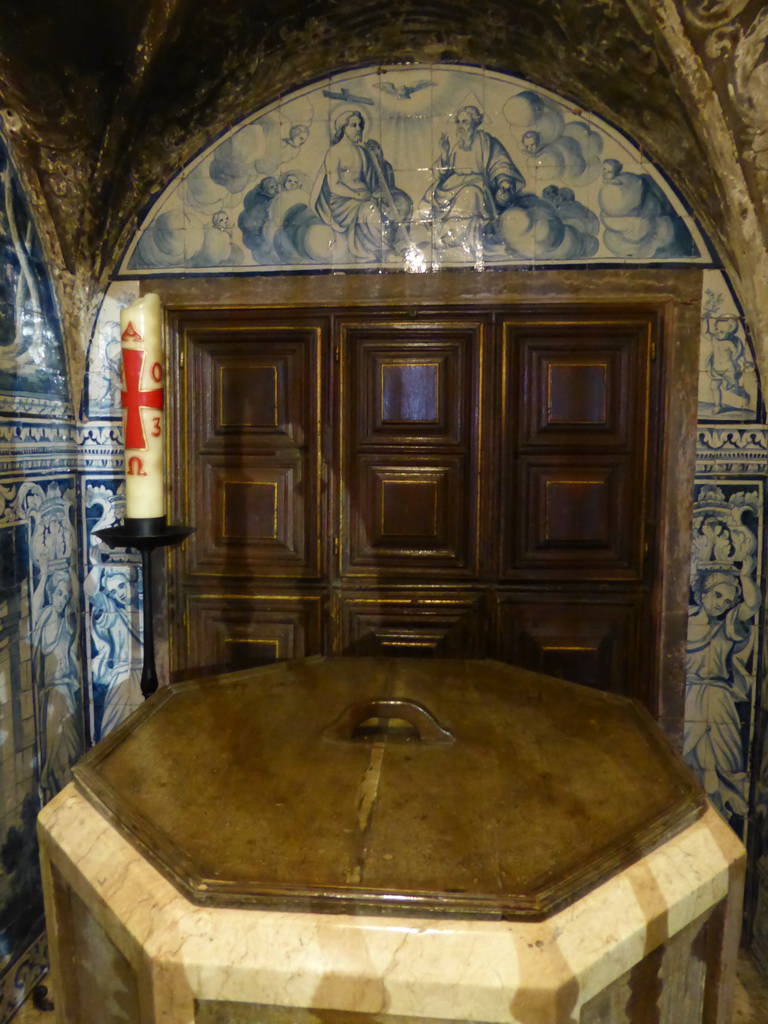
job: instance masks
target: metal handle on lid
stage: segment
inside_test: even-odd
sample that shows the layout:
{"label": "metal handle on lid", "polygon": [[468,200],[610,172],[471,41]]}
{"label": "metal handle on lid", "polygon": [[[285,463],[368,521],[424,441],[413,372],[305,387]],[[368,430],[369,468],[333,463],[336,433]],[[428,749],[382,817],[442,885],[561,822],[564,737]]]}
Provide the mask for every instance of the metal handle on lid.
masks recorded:
{"label": "metal handle on lid", "polygon": [[[369,739],[397,738],[418,741],[425,744],[452,743],[454,738],[451,732],[441,725],[430,711],[421,703],[407,699],[382,699],[363,702],[348,706],[323,732],[324,737],[331,740],[354,741]],[[410,729],[398,729],[392,725],[395,720],[407,723]],[[376,721],[366,728],[364,724],[371,720]]]}

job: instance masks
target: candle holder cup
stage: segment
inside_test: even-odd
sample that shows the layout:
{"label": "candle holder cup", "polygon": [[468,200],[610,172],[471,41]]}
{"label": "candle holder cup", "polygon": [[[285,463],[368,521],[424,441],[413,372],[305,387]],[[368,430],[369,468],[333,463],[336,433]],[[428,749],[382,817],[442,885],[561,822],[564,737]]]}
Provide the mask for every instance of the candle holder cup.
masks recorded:
{"label": "candle holder cup", "polygon": [[181,543],[195,531],[193,527],[166,524],[166,516],[147,518],[126,518],[123,524],[93,532],[111,548],[122,547],[134,548],[141,553],[144,585],[143,620],[143,637],[144,653],[141,683],[141,691],[145,699],[158,689],[158,681],[155,660],[152,573],[151,555],[156,548],[174,546]]}

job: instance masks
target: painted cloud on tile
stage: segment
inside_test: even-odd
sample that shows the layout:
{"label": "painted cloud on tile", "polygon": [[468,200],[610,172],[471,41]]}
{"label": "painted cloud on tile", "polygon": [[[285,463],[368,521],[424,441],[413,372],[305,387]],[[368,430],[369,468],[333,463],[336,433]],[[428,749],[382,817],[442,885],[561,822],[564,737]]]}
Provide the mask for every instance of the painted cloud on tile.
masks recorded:
{"label": "painted cloud on tile", "polygon": [[506,265],[595,260],[606,263],[708,262],[708,251],[694,223],[662,176],[625,137],[606,123],[529,84],[506,75],[465,67],[413,65],[353,72],[303,89],[242,122],[194,161],[160,196],[126,253],[121,272],[134,275],[199,271],[224,273],[298,269],[387,268],[421,271],[448,265]]}

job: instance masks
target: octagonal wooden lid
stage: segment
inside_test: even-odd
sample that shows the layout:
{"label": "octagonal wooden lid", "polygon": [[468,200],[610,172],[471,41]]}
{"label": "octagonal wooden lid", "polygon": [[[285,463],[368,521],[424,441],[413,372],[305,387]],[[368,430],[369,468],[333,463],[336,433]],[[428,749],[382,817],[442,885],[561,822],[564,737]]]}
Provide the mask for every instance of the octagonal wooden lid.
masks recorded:
{"label": "octagonal wooden lid", "polygon": [[385,912],[539,919],[575,900],[694,821],[705,809],[704,795],[645,710],[635,702],[492,661],[314,658],[174,686],[158,692],[126,723],[84,757],[74,771],[78,786],[189,899],[202,904],[345,912]]}

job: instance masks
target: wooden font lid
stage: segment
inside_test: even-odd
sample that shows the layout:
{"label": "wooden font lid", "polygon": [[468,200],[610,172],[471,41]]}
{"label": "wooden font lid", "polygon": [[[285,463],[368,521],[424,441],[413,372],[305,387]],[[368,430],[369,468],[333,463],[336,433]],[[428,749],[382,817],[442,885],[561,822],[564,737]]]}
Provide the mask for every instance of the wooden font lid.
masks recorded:
{"label": "wooden font lid", "polygon": [[127,722],[84,757],[75,769],[76,784],[187,897],[198,903],[302,910],[386,912],[539,919],[575,900],[694,821],[705,809],[703,792],[639,703],[492,661],[364,658],[310,659],[173,686],[159,691]]}

